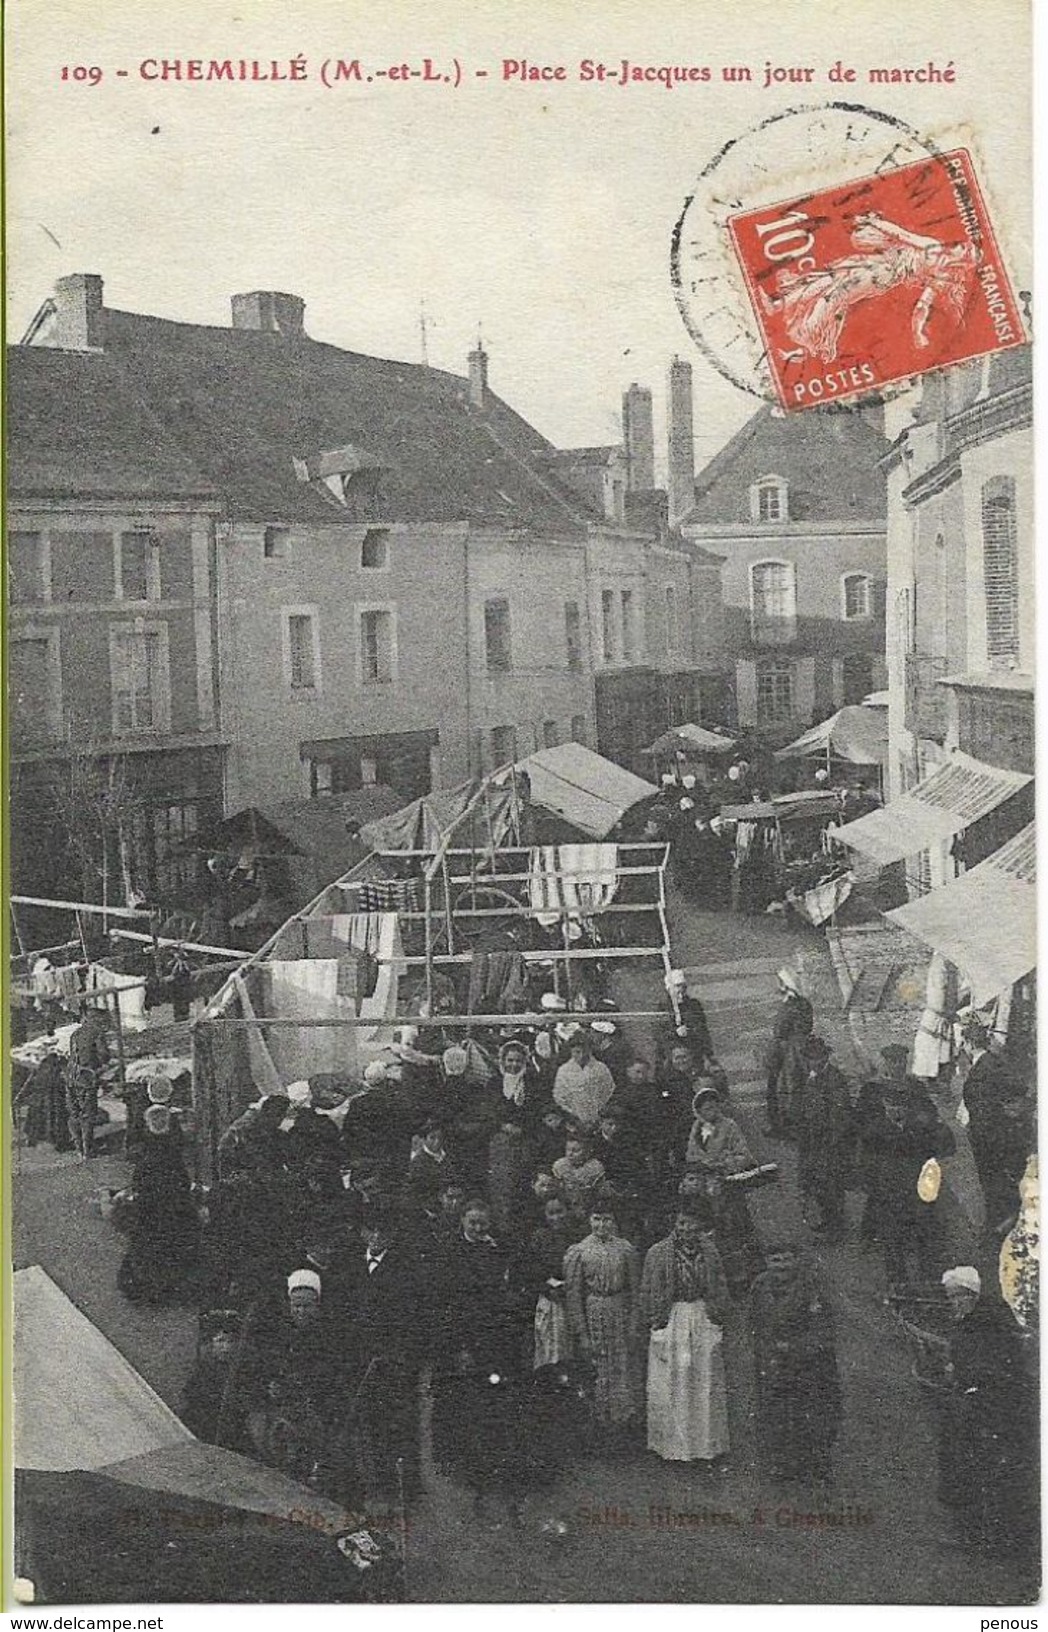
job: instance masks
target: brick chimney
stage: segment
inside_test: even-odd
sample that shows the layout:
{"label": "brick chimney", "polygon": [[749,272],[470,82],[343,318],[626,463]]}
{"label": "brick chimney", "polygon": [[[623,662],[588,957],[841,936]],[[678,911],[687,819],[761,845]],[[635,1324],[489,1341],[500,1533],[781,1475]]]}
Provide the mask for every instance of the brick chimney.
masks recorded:
{"label": "brick chimney", "polygon": [[56,282],[52,299],[55,310],[53,323],[47,334],[46,344],[60,349],[75,350],[100,350],[104,348],[105,328],[105,314],[103,304],[103,281],[101,275],[78,273],[63,277]]}
{"label": "brick chimney", "polygon": [[654,461],[654,434],[652,392],[634,382],[622,396],[623,441],[627,463],[627,481],[629,492],[650,491],[655,487]]}
{"label": "brick chimney", "polygon": [[672,527],[694,507],[695,472],[691,365],[675,356],[669,368],[667,413],[668,447],[667,484],[669,500],[669,522]]}
{"label": "brick chimney", "polygon": [[469,383],[470,404],[478,408],[486,407],[488,383],[488,356],[479,338],[477,345],[468,355]]}
{"label": "brick chimney", "polygon": [[291,294],[272,291],[255,291],[231,296],[233,329],[269,332],[295,337],[304,335],[305,301]]}

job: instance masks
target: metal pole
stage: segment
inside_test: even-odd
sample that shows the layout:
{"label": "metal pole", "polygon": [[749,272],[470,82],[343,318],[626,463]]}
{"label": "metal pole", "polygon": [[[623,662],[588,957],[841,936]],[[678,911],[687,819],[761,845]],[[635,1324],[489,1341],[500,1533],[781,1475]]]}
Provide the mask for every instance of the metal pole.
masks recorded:
{"label": "metal pole", "polygon": [[432,1008],[433,998],[433,945],[432,916],[432,890],[429,870],[427,870],[424,883],[425,937],[425,971],[427,1004]]}
{"label": "metal pole", "polygon": [[126,1062],[124,1041],[119,1003],[119,994],[116,989],[110,988],[107,994],[112,1000],[114,1020],[114,1027],[117,1045],[119,1079],[122,1095],[126,1097]]}
{"label": "metal pole", "polygon": [[442,875],[444,892],[445,914],[448,950],[451,955],[455,952],[452,908],[448,865],[446,855],[442,857]]}
{"label": "metal pole", "polygon": [[[301,1017],[258,1016],[253,1019],[221,1015],[202,1015],[194,1023],[194,1028],[212,1025],[235,1027],[300,1027],[304,1029],[367,1026],[385,1030],[395,1030],[404,1018],[395,1016],[375,1022],[375,1016]],[[550,1023],[550,1014],[545,1012],[536,1014],[517,1013],[472,1015],[410,1016],[411,1025],[420,1029],[435,1028],[449,1029],[486,1028],[510,1025],[532,1029],[546,1029]],[[574,1012],[570,1018],[580,1024],[599,1020],[665,1020],[665,1011],[615,1011],[601,1010]]]}

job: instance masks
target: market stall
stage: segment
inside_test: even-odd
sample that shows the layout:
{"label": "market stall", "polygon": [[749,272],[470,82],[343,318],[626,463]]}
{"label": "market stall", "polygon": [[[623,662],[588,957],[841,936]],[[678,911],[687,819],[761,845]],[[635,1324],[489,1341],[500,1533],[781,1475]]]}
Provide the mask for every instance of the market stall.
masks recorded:
{"label": "market stall", "polygon": [[852,881],[849,869],[829,847],[829,836],[841,821],[841,800],[833,792],[804,792],[777,795],[773,799],[720,807],[719,822],[731,828],[735,850],[732,901],[734,910],[752,913],[765,912],[775,903],[789,906],[810,924],[819,925],[831,918],[850,893]]}
{"label": "market stall", "polygon": [[654,771],[659,779],[668,772],[679,778],[689,772],[694,772],[703,783],[710,783],[712,768],[738,747],[735,738],[723,732],[712,730],[692,722],[673,727],[661,735],[643,752],[653,760]]}
{"label": "market stall", "polygon": [[872,774],[876,779],[879,792],[883,793],[884,775],[888,751],[888,726],[886,709],[870,704],[846,706],[804,733],[793,742],[778,750],[774,756],[777,761],[798,760],[812,761],[831,775],[846,779],[850,775]]}
{"label": "market stall", "polygon": [[[389,1059],[404,1021],[422,1035],[417,1048],[437,1053],[452,1039],[490,1050],[503,1027],[546,1029],[551,1019],[545,996],[580,1020],[609,1018],[613,969],[622,960],[653,959],[663,975],[670,967],[665,901],[666,846],[609,838],[626,812],[655,789],[593,755],[597,767],[572,759],[576,780],[569,779],[562,757],[551,764],[541,755],[479,782],[435,843],[376,851],[325,890],[229,978],[194,1026],[194,1085],[200,1128],[198,1175],[211,1176],[219,1136],[253,1098],[321,1077],[351,1094],[369,1062]],[[564,840],[543,844],[526,842],[537,818],[555,817]],[[411,819],[382,825],[402,841],[412,835]]]}

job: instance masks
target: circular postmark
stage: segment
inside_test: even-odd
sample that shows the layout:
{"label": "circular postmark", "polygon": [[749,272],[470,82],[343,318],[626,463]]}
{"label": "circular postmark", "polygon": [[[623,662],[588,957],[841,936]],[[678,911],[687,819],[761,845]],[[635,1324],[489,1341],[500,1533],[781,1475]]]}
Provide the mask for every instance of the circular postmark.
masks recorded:
{"label": "circular postmark", "polygon": [[[753,396],[785,406],[798,405],[784,399],[779,356],[770,359],[766,328],[756,316],[760,300],[779,298],[748,278],[729,225],[741,216],[802,198],[819,201],[826,193],[943,158],[936,144],[896,116],[860,105],[832,102],[788,109],[772,115],[725,144],[703,168],[676,224],[672,238],[671,275],[678,311],[697,348],[723,377]],[[863,403],[883,398],[887,381],[862,379],[836,391],[830,401],[860,393]],[[782,234],[800,222],[778,222]],[[903,389],[901,377],[889,390]],[[824,340],[822,352],[833,349]]]}

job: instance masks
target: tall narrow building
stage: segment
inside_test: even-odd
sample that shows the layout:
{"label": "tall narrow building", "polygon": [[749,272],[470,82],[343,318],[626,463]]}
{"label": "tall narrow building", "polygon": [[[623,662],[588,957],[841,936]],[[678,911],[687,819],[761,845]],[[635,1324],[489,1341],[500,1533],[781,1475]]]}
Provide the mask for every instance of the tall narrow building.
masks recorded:
{"label": "tall narrow building", "polygon": [[695,476],[691,364],[674,356],[669,368],[667,394],[667,416],[668,450],[667,482],[670,526],[674,525],[693,508],[695,500]]}

